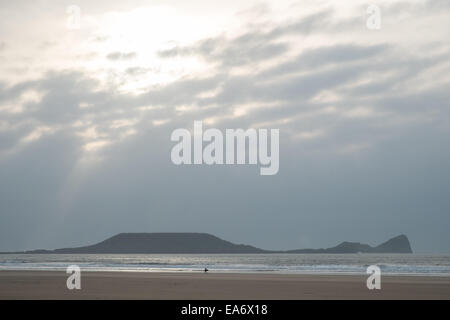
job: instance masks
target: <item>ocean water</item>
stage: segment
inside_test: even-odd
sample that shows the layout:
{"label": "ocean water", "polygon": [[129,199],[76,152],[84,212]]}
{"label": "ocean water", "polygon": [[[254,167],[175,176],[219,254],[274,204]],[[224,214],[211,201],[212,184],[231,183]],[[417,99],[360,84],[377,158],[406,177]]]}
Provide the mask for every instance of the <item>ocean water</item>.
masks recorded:
{"label": "ocean water", "polygon": [[368,265],[376,265],[380,267],[383,274],[408,275],[431,275],[450,276],[450,255],[393,254],[175,254],[56,254],[6,254],[0,256],[0,270],[64,270],[70,265],[78,265],[82,270],[97,271],[125,271],[148,272],[200,272],[206,267],[212,272],[267,273],[312,274],[365,274]]}

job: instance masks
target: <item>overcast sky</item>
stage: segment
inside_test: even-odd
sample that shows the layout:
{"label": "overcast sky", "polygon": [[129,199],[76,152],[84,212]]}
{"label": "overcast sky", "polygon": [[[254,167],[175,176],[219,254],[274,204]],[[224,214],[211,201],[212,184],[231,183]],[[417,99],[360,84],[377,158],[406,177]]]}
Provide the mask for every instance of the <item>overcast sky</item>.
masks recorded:
{"label": "overcast sky", "polygon": [[[328,247],[345,240],[377,244],[401,233],[408,235],[415,252],[450,252],[450,2],[445,0],[411,1],[268,1],[114,1],[0,1],[0,251],[88,245],[120,232],[208,232],[230,241],[271,249],[284,249]],[[203,120],[206,128],[276,128],[280,130],[280,168],[277,175],[261,176],[256,165],[209,166],[176,166],[170,161],[171,133],[176,127],[192,129],[194,120]],[[367,28],[367,8],[372,3],[381,9],[381,23],[379,31]],[[78,29],[72,10],[66,11],[71,4],[82,9]]]}

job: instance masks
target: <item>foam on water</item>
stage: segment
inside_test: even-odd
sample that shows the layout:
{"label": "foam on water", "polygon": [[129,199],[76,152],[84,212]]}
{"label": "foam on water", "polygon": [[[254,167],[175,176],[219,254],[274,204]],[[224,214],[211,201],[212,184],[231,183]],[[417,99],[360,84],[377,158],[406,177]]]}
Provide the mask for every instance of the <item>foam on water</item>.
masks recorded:
{"label": "foam on water", "polygon": [[77,264],[82,270],[99,271],[185,272],[199,272],[206,267],[212,272],[285,273],[304,274],[365,274],[368,265],[378,265],[384,274],[427,275],[437,275],[450,276],[450,255],[388,254],[248,254],[205,254],[201,255],[187,254],[76,254],[69,255],[54,254],[9,254],[0,256],[0,270],[65,270],[69,264]]}

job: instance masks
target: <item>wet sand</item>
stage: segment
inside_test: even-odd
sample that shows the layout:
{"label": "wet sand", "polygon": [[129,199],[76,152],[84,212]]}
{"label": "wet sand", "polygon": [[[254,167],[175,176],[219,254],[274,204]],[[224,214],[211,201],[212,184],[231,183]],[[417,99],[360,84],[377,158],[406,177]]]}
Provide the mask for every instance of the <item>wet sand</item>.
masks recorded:
{"label": "wet sand", "polygon": [[348,275],[300,275],[266,274],[176,273],[116,272],[81,272],[81,290],[67,290],[66,281],[69,275],[62,271],[0,271],[0,299],[239,299],[400,299],[450,299],[450,277],[398,276],[382,276],[381,290],[368,290],[366,286],[366,276]]}

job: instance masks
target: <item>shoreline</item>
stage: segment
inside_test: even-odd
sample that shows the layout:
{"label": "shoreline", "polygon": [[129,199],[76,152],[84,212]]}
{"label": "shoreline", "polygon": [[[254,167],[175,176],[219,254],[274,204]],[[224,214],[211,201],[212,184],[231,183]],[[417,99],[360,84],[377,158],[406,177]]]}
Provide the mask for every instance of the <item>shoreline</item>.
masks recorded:
{"label": "shoreline", "polygon": [[367,275],[317,275],[242,273],[144,272],[125,272],[81,271],[81,290],[67,290],[66,281],[70,275],[63,271],[27,271],[1,270],[0,275],[0,299],[150,299],[229,300],[240,300],[244,299],[263,300],[338,299],[441,299],[450,300],[450,277],[434,276],[382,276],[381,290],[368,290],[366,286]]}
{"label": "shoreline", "polygon": [[[294,272],[274,271],[250,271],[240,270],[236,271],[226,270],[224,271],[220,270],[208,269],[208,274],[253,275],[270,275],[303,276],[363,276],[370,276],[363,272],[300,272],[292,271]],[[171,274],[190,274],[195,275],[204,273],[203,269],[196,270],[186,270],[150,269],[105,269],[85,268],[81,267],[81,272],[98,273],[132,273]],[[424,277],[422,278],[433,277],[450,278],[450,273],[383,273],[383,276],[388,277]],[[66,268],[10,268],[0,269],[0,273],[3,272],[65,272]]]}

